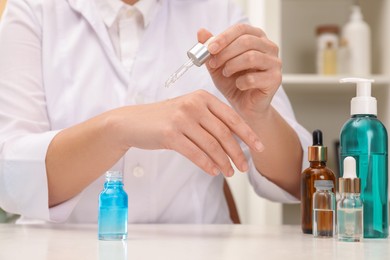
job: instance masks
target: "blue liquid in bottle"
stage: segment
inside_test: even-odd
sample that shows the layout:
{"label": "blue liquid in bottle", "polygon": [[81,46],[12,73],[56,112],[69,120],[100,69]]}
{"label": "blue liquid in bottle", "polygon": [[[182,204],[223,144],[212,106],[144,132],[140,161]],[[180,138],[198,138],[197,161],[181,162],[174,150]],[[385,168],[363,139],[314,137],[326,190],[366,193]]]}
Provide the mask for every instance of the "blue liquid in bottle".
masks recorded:
{"label": "blue liquid in bottle", "polygon": [[[387,151],[388,141],[387,132],[385,128],[375,115],[362,114],[358,115],[353,115],[345,124],[341,132],[340,146],[341,152],[341,162],[348,156],[355,157],[357,168],[357,175],[361,180],[361,198],[363,202],[364,238],[384,238],[388,237],[388,157]],[[340,173],[343,173],[342,164]]]}
{"label": "blue liquid in bottle", "polygon": [[123,240],[127,239],[127,231],[128,209],[128,197],[126,193],[123,188],[122,176],[121,172],[114,171],[110,171],[106,173],[106,181],[104,185],[104,189],[101,193],[99,197],[98,232],[99,240]]}

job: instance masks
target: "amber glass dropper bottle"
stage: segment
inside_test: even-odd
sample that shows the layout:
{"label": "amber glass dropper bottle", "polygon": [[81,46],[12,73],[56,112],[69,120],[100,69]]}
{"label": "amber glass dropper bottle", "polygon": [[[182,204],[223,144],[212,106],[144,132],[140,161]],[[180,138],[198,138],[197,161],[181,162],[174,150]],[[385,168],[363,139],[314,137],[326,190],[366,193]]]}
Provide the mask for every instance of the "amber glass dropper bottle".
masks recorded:
{"label": "amber glass dropper bottle", "polygon": [[[329,180],[333,181],[334,187],[336,178],[332,170],[326,166],[327,158],[327,147],[323,145],[323,138],[321,130],[314,130],[313,133],[313,145],[308,147],[308,159],[311,165],[301,173],[301,222],[302,232],[308,234],[312,234],[312,219],[313,212],[312,203],[313,195],[315,191],[314,182],[316,180]],[[334,192],[334,188],[331,190]]]}

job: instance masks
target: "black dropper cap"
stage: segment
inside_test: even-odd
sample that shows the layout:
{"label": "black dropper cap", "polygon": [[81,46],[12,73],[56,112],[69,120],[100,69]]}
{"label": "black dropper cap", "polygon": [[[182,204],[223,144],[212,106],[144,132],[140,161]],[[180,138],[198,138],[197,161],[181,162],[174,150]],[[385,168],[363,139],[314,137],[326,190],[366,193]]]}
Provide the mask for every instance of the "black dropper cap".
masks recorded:
{"label": "black dropper cap", "polygon": [[322,131],[318,129],[316,130],[314,130],[312,134],[313,140],[313,146],[323,146],[323,142]]}
{"label": "black dropper cap", "polygon": [[312,132],[313,141],[313,145],[308,147],[308,157],[309,161],[327,161],[327,147],[323,145],[323,138],[322,131],[318,129],[317,129]]}

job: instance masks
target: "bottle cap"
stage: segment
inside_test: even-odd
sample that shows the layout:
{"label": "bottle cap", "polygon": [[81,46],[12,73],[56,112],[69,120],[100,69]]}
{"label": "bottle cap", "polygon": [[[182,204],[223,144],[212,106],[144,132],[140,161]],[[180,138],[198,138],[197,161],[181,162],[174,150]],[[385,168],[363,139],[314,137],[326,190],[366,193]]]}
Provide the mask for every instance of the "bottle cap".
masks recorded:
{"label": "bottle cap", "polygon": [[344,173],[342,178],[339,178],[339,192],[342,193],[360,193],[360,180],[356,175],[356,162],[354,158],[349,156],[344,159],[343,163],[344,167]]}
{"label": "bottle cap", "polygon": [[105,174],[106,180],[115,181],[122,181],[123,177],[123,175],[121,171],[107,171]]}
{"label": "bottle cap", "polygon": [[205,63],[210,56],[210,54],[207,47],[209,47],[208,46],[214,38],[215,37],[210,37],[204,44],[200,43],[195,44],[187,53],[187,56],[192,60],[195,65],[199,67]]}
{"label": "bottle cap", "polygon": [[352,10],[350,18],[351,21],[359,21],[363,20],[363,17],[360,6],[358,5],[353,5],[352,8]]}
{"label": "bottle cap", "polygon": [[356,83],[356,97],[352,98],[351,103],[351,115],[363,114],[377,115],[377,102],[376,98],[371,96],[371,83],[375,81],[373,79],[355,78],[344,78],[340,80],[340,83]]}
{"label": "bottle cap", "polygon": [[316,28],[316,34],[319,35],[326,33],[329,33],[339,35],[340,30],[338,25],[329,24],[327,25],[321,25]]}
{"label": "bottle cap", "polygon": [[313,131],[312,135],[313,141],[313,145],[308,147],[308,158],[309,162],[316,161],[327,161],[327,147],[323,145],[323,136],[321,130],[318,130],[318,129]]}
{"label": "bottle cap", "polygon": [[334,184],[332,180],[315,180],[314,182],[314,186],[315,188],[319,188],[332,189],[334,186]]}

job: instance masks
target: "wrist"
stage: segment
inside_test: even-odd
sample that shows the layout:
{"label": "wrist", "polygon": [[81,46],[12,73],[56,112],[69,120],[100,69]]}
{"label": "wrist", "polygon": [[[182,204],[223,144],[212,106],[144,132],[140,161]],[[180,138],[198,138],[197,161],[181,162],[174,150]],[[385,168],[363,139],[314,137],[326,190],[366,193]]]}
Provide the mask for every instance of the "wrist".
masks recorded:
{"label": "wrist", "polygon": [[126,125],[126,121],[120,113],[116,113],[116,110],[112,110],[102,115],[103,119],[101,120],[100,133],[102,138],[106,139],[111,147],[115,147],[121,150],[126,151],[131,147],[131,140],[129,140],[130,134],[126,134]]}
{"label": "wrist", "polygon": [[259,127],[267,127],[268,122],[272,122],[275,116],[275,112],[274,108],[270,105],[265,108],[266,109],[260,109],[247,111],[244,113],[240,113],[243,118],[248,124],[252,129],[256,129]]}

